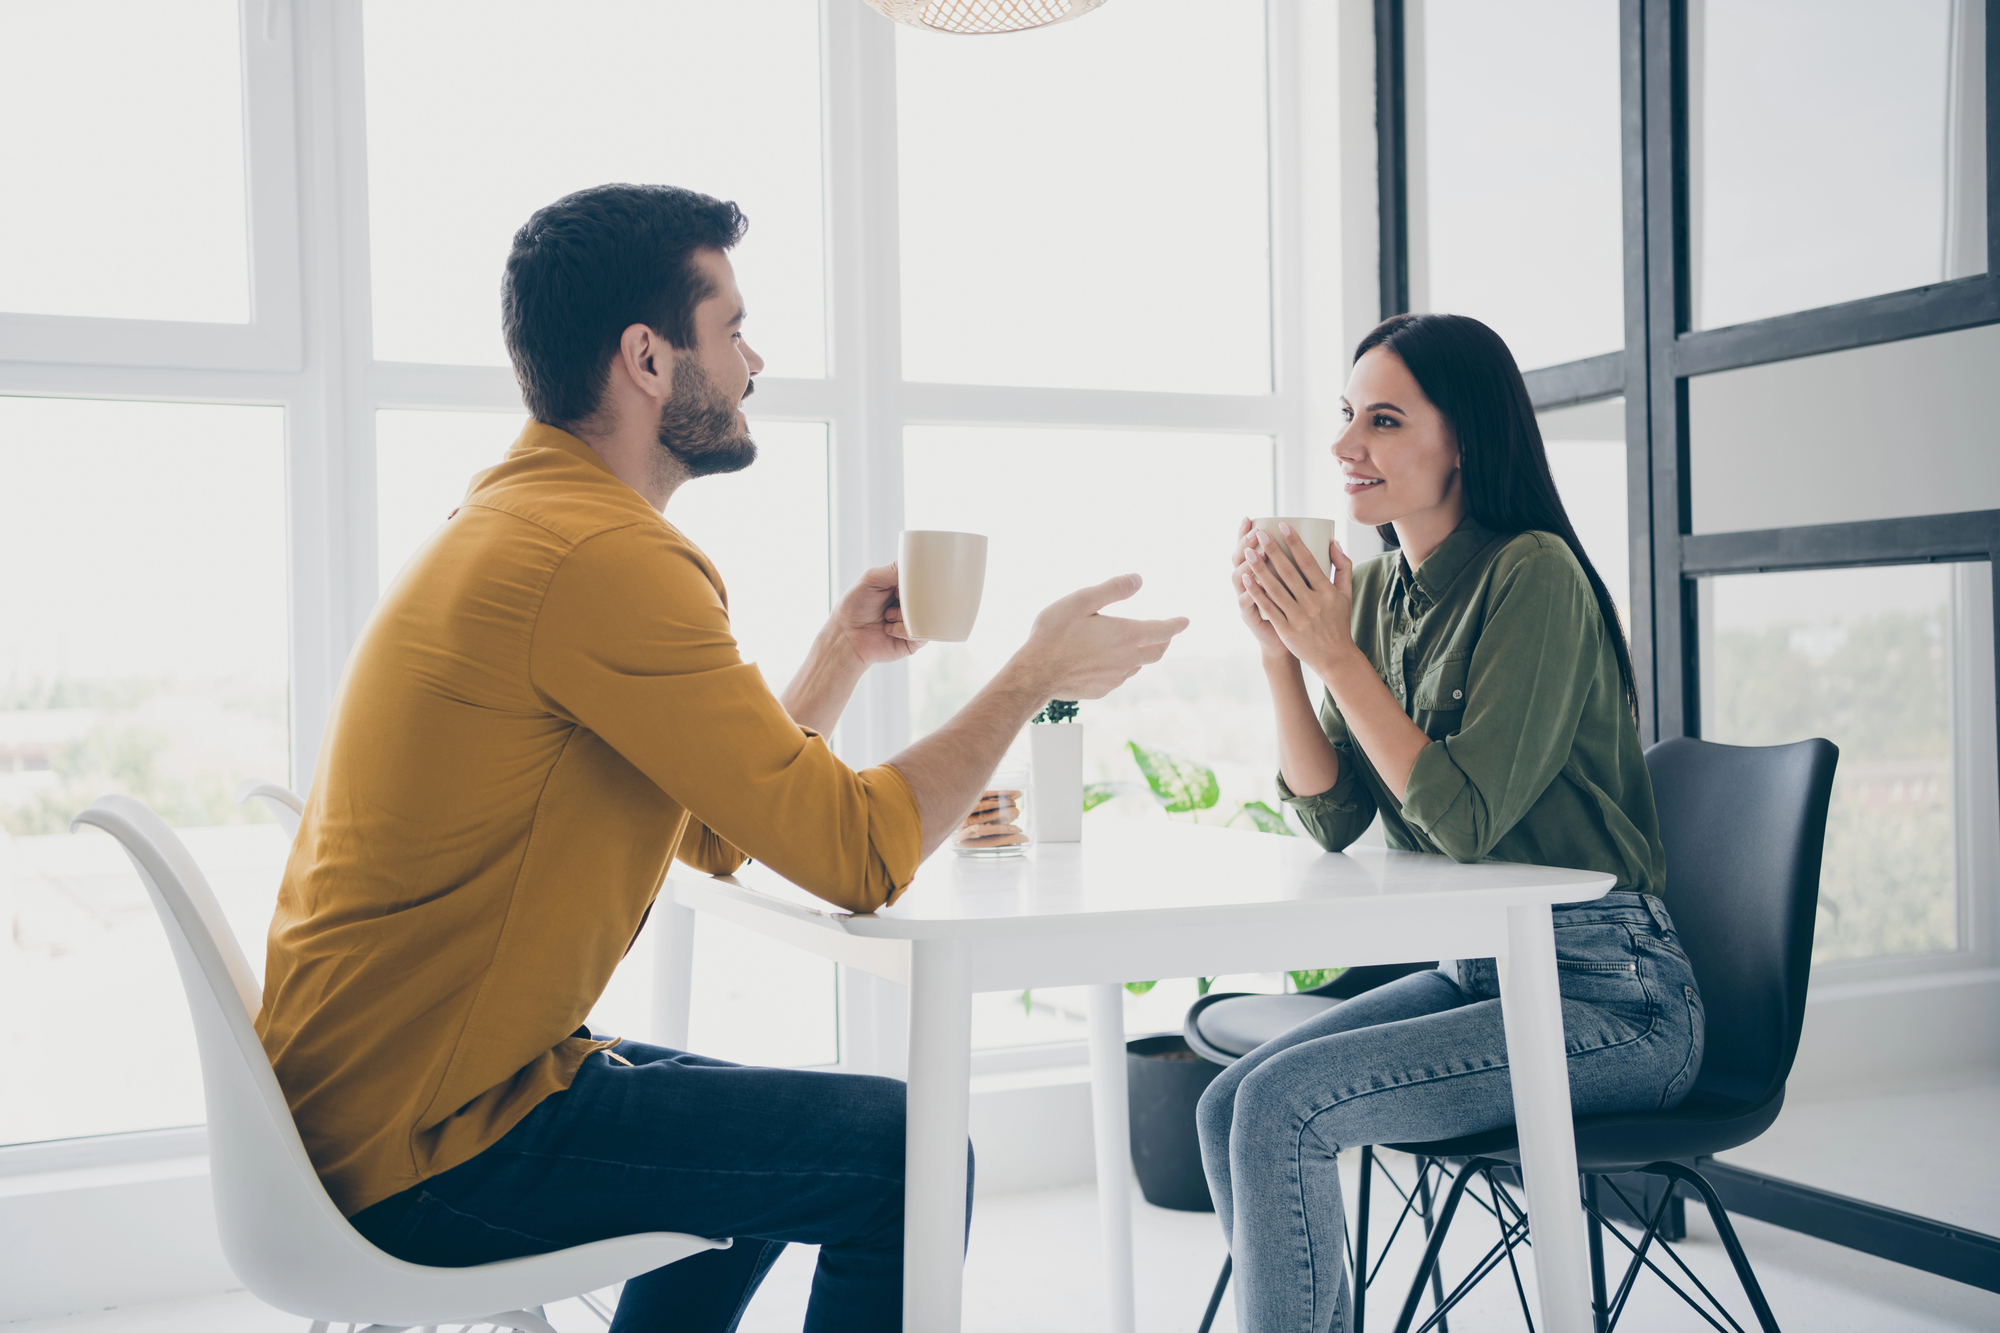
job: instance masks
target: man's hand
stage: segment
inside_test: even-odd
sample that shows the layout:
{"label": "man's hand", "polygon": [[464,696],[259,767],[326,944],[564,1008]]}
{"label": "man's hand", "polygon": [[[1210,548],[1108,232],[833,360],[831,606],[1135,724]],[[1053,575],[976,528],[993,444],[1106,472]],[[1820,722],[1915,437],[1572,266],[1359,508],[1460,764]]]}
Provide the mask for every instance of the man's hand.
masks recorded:
{"label": "man's hand", "polygon": [[1014,662],[1034,679],[1045,697],[1085,700],[1103,697],[1148,664],[1160,661],[1172,639],[1190,623],[1185,617],[1142,621],[1101,615],[1102,608],[1135,595],[1143,584],[1139,576],[1131,573],[1076,592],[1048,606],[1037,617],[1027,642],[1017,654]]}
{"label": "man's hand", "polygon": [[904,629],[898,596],[898,567],[893,563],[866,571],[856,585],[845,594],[835,608],[826,629],[840,638],[853,652],[864,667],[899,660],[919,649],[922,641],[910,639]]}
{"label": "man's hand", "polygon": [[1079,591],[1049,606],[1037,618],[1028,640],[1004,668],[952,719],[890,760],[908,782],[915,797],[923,830],[923,856],[941,846],[984,788],[1004,752],[1030,718],[1051,698],[1098,699],[1163,655],[1170,641],[1189,624],[1185,618],[1141,621],[1099,615],[1103,607],[1134,595],[1142,585],[1138,575],[1125,575]]}

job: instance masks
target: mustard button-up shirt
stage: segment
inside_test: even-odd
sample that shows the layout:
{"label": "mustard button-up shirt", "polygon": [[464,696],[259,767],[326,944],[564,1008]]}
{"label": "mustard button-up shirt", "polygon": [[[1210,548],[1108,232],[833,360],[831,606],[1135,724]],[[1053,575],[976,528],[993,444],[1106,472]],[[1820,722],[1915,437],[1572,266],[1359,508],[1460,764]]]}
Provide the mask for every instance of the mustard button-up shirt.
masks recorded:
{"label": "mustard button-up shirt", "polygon": [[574,1036],[641,926],[673,858],[718,875],[753,857],[839,906],[865,912],[889,902],[915,877],[922,830],[911,789],[893,767],[849,770],[816,734],[793,721],[733,640],[722,581],[707,558],[573,435],[531,423],[501,464],[475,477],[465,500],[385,595],[347,667],[269,932],[264,1004],[257,1025],[313,1162],[337,1204],[349,1215],[476,1156],[572,1079],[585,1055],[610,1044]]}

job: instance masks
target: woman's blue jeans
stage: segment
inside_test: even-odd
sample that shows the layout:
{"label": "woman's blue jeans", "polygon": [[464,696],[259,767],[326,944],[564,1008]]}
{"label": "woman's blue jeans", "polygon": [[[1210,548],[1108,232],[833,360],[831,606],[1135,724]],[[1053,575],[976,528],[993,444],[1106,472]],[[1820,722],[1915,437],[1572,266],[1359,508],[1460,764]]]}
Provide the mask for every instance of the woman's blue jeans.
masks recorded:
{"label": "woman's blue jeans", "polygon": [[[1237,1325],[1246,1333],[1345,1333],[1349,1322],[1349,1271],[1344,1259],[1344,1213],[1335,1157],[1342,1148],[1370,1144],[1431,1141],[1487,1131],[1513,1123],[1512,1093],[1494,959],[1481,959],[1411,975],[1342,1003],[1245,1055],[1213,1081],[1197,1109],[1204,1167],[1233,1258]],[[1573,1109],[1579,1116],[1673,1107],[1690,1091],[1702,1063],[1703,1013],[1693,974],[1663,905],[1643,894],[1617,891],[1593,902],[1556,908],[1554,926]]]}
{"label": "woman's blue jeans", "polygon": [[729,1250],[702,1253],[626,1282],[612,1328],[618,1333],[728,1333],[787,1242],[821,1246],[804,1328],[810,1333],[873,1333],[901,1328],[906,1084],[892,1079],[829,1072],[751,1067],[627,1041],[614,1048],[629,1066],[601,1051],[586,1058],[570,1088],[548,1097],[502,1139],[469,1161],[362,1211],[351,1220],[364,1236],[395,1257],[430,1266],[470,1266],[649,1230],[735,1239]]}

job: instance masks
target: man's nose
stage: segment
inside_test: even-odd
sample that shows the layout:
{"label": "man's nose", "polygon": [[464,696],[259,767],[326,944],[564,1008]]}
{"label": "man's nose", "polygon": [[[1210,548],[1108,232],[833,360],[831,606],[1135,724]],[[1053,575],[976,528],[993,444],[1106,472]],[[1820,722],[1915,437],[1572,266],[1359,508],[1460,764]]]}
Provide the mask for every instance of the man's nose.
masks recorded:
{"label": "man's nose", "polygon": [[747,342],[742,345],[751,376],[759,375],[765,367],[764,359]]}

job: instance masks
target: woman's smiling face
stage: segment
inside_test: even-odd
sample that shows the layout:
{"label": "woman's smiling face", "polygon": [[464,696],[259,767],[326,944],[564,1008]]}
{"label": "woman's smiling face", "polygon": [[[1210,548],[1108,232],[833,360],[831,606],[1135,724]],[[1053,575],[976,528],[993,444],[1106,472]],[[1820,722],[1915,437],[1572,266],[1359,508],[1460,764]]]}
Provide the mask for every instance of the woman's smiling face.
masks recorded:
{"label": "woman's smiling face", "polygon": [[1401,359],[1385,347],[1375,347],[1357,360],[1340,404],[1345,426],[1333,445],[1355,522],[1371,526],[1408,521],[1429,528],[1441,526],[1431,543],[1452,531],[1463,514],[1459,449],[1449,424],[1423,393]]}

